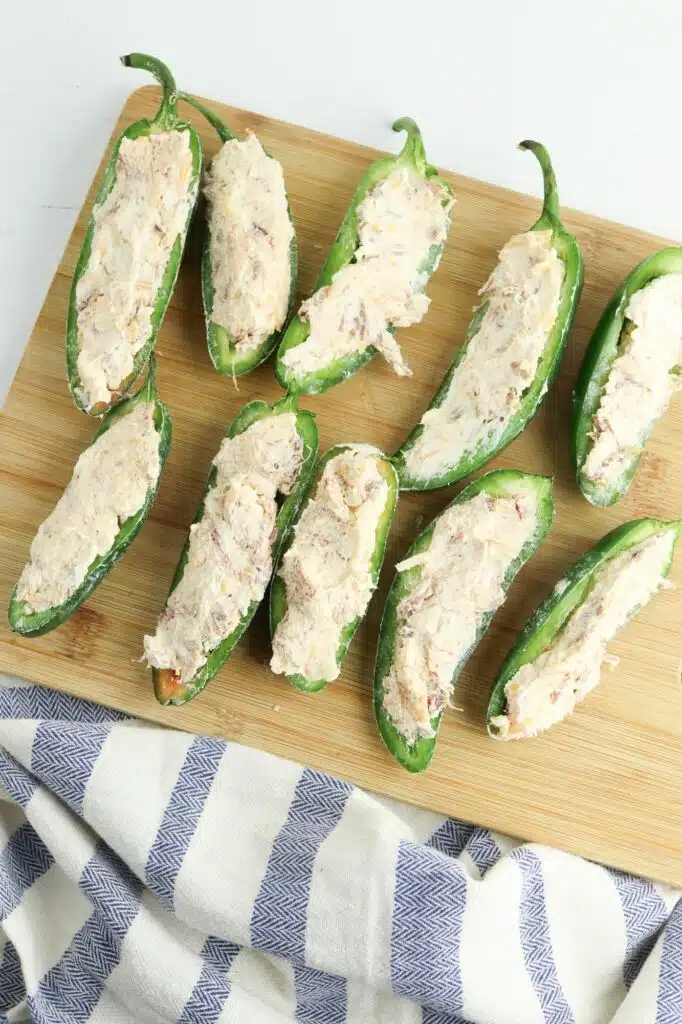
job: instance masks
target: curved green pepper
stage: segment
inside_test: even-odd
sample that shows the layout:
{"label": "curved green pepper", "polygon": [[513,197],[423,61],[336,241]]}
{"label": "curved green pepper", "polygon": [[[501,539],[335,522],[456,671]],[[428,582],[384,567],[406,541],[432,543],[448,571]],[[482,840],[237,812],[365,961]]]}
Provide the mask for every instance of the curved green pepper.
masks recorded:
{"label": "curved green pepper", "polygon": [[119,419],[127,415],[139,404],[154,402],[154,424],[159,436],[158,445],[160,464],[159,476],[154,487],[149,489],[144,503],[140,509],[123,523],[110,549],[92,562],[83,581],[71,597],[61,604],[40,612],[27,612],[25,603],[16,599],[16,586],[10,598],[8,617],[10,627],[16,632],[26,636],[37,636],[47,632],[60,625],[82,605],[106,575],[122,557],[130,544],[142,527],[153,504],[161,475],[170,448],[172,428],[170,416],[166,407],[159,398],[155,386],[155,365],[152,357],[146,382],[135,396],[127,399],[106,414],[93,438],[93,443]]}
{"label": "curved green pepper", "polygon": [[594,418],[597,413],[603,391],[616,358],[620,355],[628,305],[634,294],[658,277],[672,273],[682,273],[682,247],[669,247],[658,251],[640,263],[619,286],[601,317],[588,346],[573,395],[573,418],[572,435],[574,464],[578,486],[585,497],[594,505],[601,507],[611,506],[621,499],[630,487],[642,453],[655,423],[643,438],[637,454],[614,484],[601,484],[590,479],[584,474],[584,466],[593,444],[591,436]]}
{"label": "curved green pepper", "polygon": [[[418,737],[412,744],[399,732],[384,707],[384,681],[392,668],[398,632],[398,606],[420,581],[422,570],[420,565],[395,574],[384,608],[377,648],[374,682],[374,712],[380,735],[389,751],[401,765],[411,772],[423,772],[429,764],[434,752],[443,711],[431,719],[431,726],[435,734],[431,737]],[[504,577],[503,588],[506,593],[520,570],[541,544],[551,528],[553,517],[552,478],[508,470],[497,470],[486,474],[465,488],[418,536],[407,551],[406,559],[428,550],[438,521],[445,511],[454,505],[462,504],[483,492],[493,498],[513,498],[523,491],[533,491],[537,497],[537,521],[535,530],[518,555],[509,565]],[[455,668],[452,679],[453,686],[473,651],[487,630],[494,613],[490,612],[482,616],[474,644],[464,654]]]}
{"label": "curved green pepper", "polygon": [[[487,712],[488,733],[495,738],[499,732],[490,724],[492,719],[506,713],[507,703],[504,691],[506,685],[524,665],[534,661],[551,646],[576,608],[583,602],[605,563],[629,549],[637,546],[653,535],[664,531],[675,530],[678,537],[682,531],[682,520],[669,522],[652,519],[642,519],[625,523],[608,533],[591,549],[567,569],[562,579],[539,606],[519,634],[516,644],[508,654],[492,687]],[[672,561],[672,555],[664,571],[667,577]]]}
{"label": "curved green pepper", "polygon": [[[295,396],[286,396],[271,407],[265,401],[255,400],[244,406],[228,428],[227,437],[233,438],[243,433],[257,421],[272,416],[293,412],[296,416],[296,426],[303,443],[303,457],[296,486],[292,492],[282,503],[276,519],[276,531],[271,547],[274,566],[287,536],[294,517],[306,491],[315,465],[318,443],[318,436],[313,413],[297,409]],[[238,643],[254,616],[261,601],[253,601],[237,626],[208,656],[206,662],[188,682],[181,682],[173,670],[152,668],[155,697],[161,704],[180,706],[195,697],[217,673]],[[188,534],[168,594],[169,598],[182,579],[189,554],[190,535]],[[217,469],[213,466],[209,474],[205,491],[192,523],[202,520],[207,493],[216,485]]]}
{"label": "curved green pepper", "polygon": [[[386,456],[378,450],[374,450],[380,474],[388,484],[388,494],[385,508],[377,526],[374,553],[369,565],[373,588],[376,587],[383,562],[387,540],[398,497],[398,483],[394,468]],[[278,572],[282,558],[291,543],[293,532],[288,543],[282,548],[274,571],[270,596],[270,630],[273,637],[287,610],[286,587]],[[325,467],[330,460],[356,445],[342,443],[333,446],[319,459],[307,491],[298,510],[297,521],[303,513],[309,501],[315,497],[315,493]],[[340,666],[346,655],[352,639],[364,616],[353,618],[343,629],[336,655],[336,663]],[[328,680],[311,680],[300,674],[285,677],[297,688],[307,692],[317,692],[328,686]]]}
{"label": "curved green pepper", "polygon": [[[392,124],[393,131],[407,131],[407,140],[398,156],[383,157],[371,164],[360,180],[348,210],[315,285],[314,292],[330,284],[335,274],[354,260],[359,241],[357,225],[357,210],[370,190],[399,167],[406,167],[420,176],[438,181],[450,197],[452,192],[446,181],[438,176],[437,169],[427,162],[422,136],[416,124],[411,118],[403,117]],[[288,392],[322,393],[351,376],[376,354],[376,348],[371,345],[362,350],[353,352],[334,360],[323,369],[298,376],[281,360],[287,351],[305,342],[310,334],[310,324],[296,314],[289,325],[278,349],[275,371],[278,381]],[[431,276],[438,266],[444,247],[442,243],[431,246],[427,259],[419,269],[420,273]]]}
{"label": "curved green pepper", "polygon": [[[133,53],[120,58],[124,65],[149,71],[161,85],[163,93],[159,108],[153,120],[143,119],[132,124],[117,138],[105,169],[101,185],[96,196],[72,282],[68,311],[66,341],[67,378],[74,401],[78,408],[93,415],[100,416],[131,392],[144,374],[177,279],[186,238],[199,189],[202,155],[199,137],[189,124],[178,119],[176,86],[171,72],[160,60],[145,54]],[[108,405],[98,403],[90,409],[86,408],[77,365],[79,351],[77,287],[90,261],[93,236],[95,228],[94,212],[107,198],[115,185],[118,153],[124,139],[132,139],[170,131],[189,132],[189,143],[192,156],[192,174],[188,188],[190,207],[184,231],[176,237],[155,301],[151,321],[152,329],[149,339],[135,355],[132,372],[118,387]]]}
{"label": "curved green pepper", "polygon": [[[552,243],[565,266],[565,273],[556,321],[548,334],[543,354],[538,363],[533,380],[524,395],[521,406],[508,422],[501,433],[490,431],[473,452],[466,453],[456,464],[440,475],[424,479],[410,475],[406,463],[406,456],[425,429],[421,422],[413,429],[393,458],[399,475],[401,490],[429,490],[448,486],[478,470],[510,443],[525,427],[534,415],[557,373],[581,294],[583,279],[583,263],[580,250],[574,238],[564,227],[560,218],[557,184],[549,156],[544,146],[537,142],[527,140],[519,144],[519,148],[532,151],[541,165],[544,184],[544,201],[541,215],[530,231],[552,231]],[[488,306],[487,298],[476,311],[465,336],[464,343],[456,353],[440,386],[428,408],[439,408],[445,400],[468,346],[477,334]]]}
{"label": "curved green pepper", "polygon": [[[248,373],[267,359],[280,341],[284,332],[284,327],[274,332],[260,344],[242,355],[238,354],[236,344],[228,330],[211,319],[215,292],[210,249],[210,218],[207,218],[207,229],[201,261],[202,295],[206,322],[208,351],[213,364],[218,371],[235,377]],[[215,113],[194,97],[182,92],[179,97],[198,110],[211,124],[223,144],[237,138],[230,129]],[[289,218],[294,229],[289,251],[290,273],[290,287],[286,321],[289,317],[295,297],[298,257],[295,227],[287,197]]]}

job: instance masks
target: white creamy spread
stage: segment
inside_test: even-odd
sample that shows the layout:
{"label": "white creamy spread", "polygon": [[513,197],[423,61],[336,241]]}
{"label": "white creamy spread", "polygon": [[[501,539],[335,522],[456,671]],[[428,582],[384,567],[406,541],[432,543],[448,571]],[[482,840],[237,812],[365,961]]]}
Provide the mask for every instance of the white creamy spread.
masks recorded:
{"label": "white creamy spread", "polygon": [[479,293],[487,303],[478,331],[470,341],[451,379],[448,390],[440,406],[426,411],[421,420],[424,429],[405,457],[406,468],[412,478],[426,479],[443,474],[468,455],[473,455],[480,444],[489,438],[501,436],[513,416],[519,411],[525,394],[532,384],[550,332],[556,322],[566,268],[552,244],[552,231],[529,231],[513,237],[501,251],[498,264]]}
{"label": "white creamy spread", "polygon": [[646,603],[666,582],[664,572],[670,558],[676,533],[669,530],[647,539],[637,546],[609,560],[599,572],[585,599],[573,612],[552,644],[536,660],[525,665],[507,682],[504,691],[507,704],[506,714],[492,718],[490,724],[499,731],[500,740],[532,737],[565,718],[599,682],[601,663],[613,661],[606,651],[607,644],[635,611]]}
{"label": "white creamy spread", "polygon": [[273,637],[272,672],[289,675],[300,674],[313,681],[337,679],[340,671],[336,658],[342,631],[354,618],[363,616],[374,588],[370,567],[377,540],[377,530],[389,496],[388,485],[380,473],[377,462],[378,450],[361,445],[351,447],[333,458],[326,464],[313,496],[306,506],[296,527],[293,542],[284,556],[278,574],[285,584],[287,609]]}
{"label": "white creamy spread", "polygon": [[398,374],[407,376],[411,372],[389,327],[407,326],[421,321],[431,301],[423,293],[429,276],[423,271],[432,246],[442,246],[446,237],[452,200],[442,185],[413,173],[406,168],[397,168],[369,191],[356,210],[359,242],[354,261],[337,272],[328,286],[321,288],[300,307],[299,316],[311,324],[307,341],[285,352],[282,362],[298,375],[318,371],[332,361],[373,346],[383,355]]}
{"label": "white creamy spread", "polygon": [[474,645],[483,617],[497,609],[504,601],[503,581],[508,569],[537,528],[537,500],[533,493],[521,492],[514,498],[494,498],[481,493],[461,504],[451,506],[438,518],[428,549],[401,562],[396,567],[399,572],[421,567],[420,579],[397,606],[398,627],[393,662],[384,682],[384,707],[399,732],[411,743],[419,737],[433,737],[431,719],[440,714],[451,699],[454,671]]}
{"label": "white creamy spread", "polygon": [[116,181],[108,197],[93,210],[94,226],[90,259],[76,289],[77,325],[79,351],[77,365],[84,405],[88,410],[99,403],[109,403],[113,394],[133,371],[134,357],[152,335],[151,319],[157,294],[176,238],[184,231],[191,205],[192,156],[188,131],[172,131],[122,140],[116,163]]}
{"label": "white creamy spread", "polygon": [[682,365],[682,274],[676,273],[656,278],[633,295],[626,310],[626,323],[620,344],[621,352],[614,361],[607,379],[593,423],[593,443],[583,468],[584,475],[596,483],[614,484],[637,455],[652,426],[664,414],[674,390],[680,387],[680,378],[671,372]]}
{"label": "white creamy spread", "polygon": [[153,422],[154,402],[135,405],[130,412],[117,419],[77,460],[71,480],[52,512],[39,528],[30,548],[30,559],[18,581],[16,597],[27,604],[29,612],[42,612],[62,604],[72,596],[85,579],[88,569],[95,559],[109,551],[123,523],[142,508],[150,488],[155,487],[160,474],[159,437]]}
{"label": "white creamy spread", "polygon": [[231,439],[225,438],[213,463],[217,472],[215,484],[207,493],[202,519],[191,526],[188,557],[182,578],[170,596],[153,636],[144,636],[145,657],[151,666],[173,670],[182,682],[190,681],[206,662],[208,654],[233,632],[252,603],[263,598],[272,570],[272,547],[278,510],[276,492],[287,494],[294,488],[303,457],[303,443],[297,430],[295,413],[283,413],[258,420],[242,433]]}
{"label": "white creamy spread", "polygon": [[211,320],[226,329],[234,340],[237,352],[241,354],[255,348],[283,326],[287,314],[291,281],[290,246],[294,231],[289,215],[282,166],[267,155],[255,135],[249,133],[244,141],[228,140],[213,160],[206,178],[205,195],[209,203],[210,252],[214,293]]}

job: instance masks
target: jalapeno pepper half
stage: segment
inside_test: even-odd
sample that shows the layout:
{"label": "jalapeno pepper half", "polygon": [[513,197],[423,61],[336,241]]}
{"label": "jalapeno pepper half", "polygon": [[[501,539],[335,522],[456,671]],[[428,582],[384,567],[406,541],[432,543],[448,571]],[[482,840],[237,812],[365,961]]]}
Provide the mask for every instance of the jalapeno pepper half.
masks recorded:
{"label": "jalapeno pepper half", "polygon": [[[120,58],[124,65],[149,71],[161,85],[163,92],[161,103],[154,119],[134,122],[119,136],[113,147],[94,204],[72,282],[68,311],[66,341],[67,378],[75,404],[81,409],[93,415],[100,416],[132,390],[144,375],[147,362],[153,349],[177,279],[186,238],[198,194],[202,157],[199,137],[187,122],[178,119],[176,86],[171,72],[160,60],[145,54],[133,53]],[[77,296],[77,287],[91,260],[96,211],[106,200],[116,183],[118,155],[122,142],[165,132],[188,132],[191,157],[191,176],[187,186],[189,203],[189,212],[183,229],[176,237],[153,305],[150,336],[134,356],[132,371],[112,390],[110,402],[88,406],[78,368],[80,345],[78,322],[79,310]]]}
{"label": "jalapeno pepper half", "polygon": [[146,382],[137,394],[121,403],[104,417],[93,439],[93,444],[116,422],[130,413],[137,406],[144,403],[154,403],[153,420],[158,436],[158,447],[160,463],[159,475],[155,485],[149,488],[144,503],[138,511],[123,522],[112,545],[106,553],[95,558],[88,568],[84,579],[72,595],[63,603],[40,612],[31,612],[27,610],[25,603],[17,598],[15,588],[10,599],[8,616],[10,626],[15,632],[28,636],[36,636],[48,632],[61,624],[81,606],[106,575],[121,558],[144,524],[154,500],[163,468],[170,448],[172,427],[168,410],[158,397],[155,385],[155,368],[152,357]]}
{"label": "jalapeno pepper half", "polygon": [[624,496],[631,484],[642,453],[656,421],[652,421],[636,453],[617,479],[609,483],[595,481],[586,476],[584,467],[593,445],[594,419],[615,361],[622,352],[627,339],[626,324],[626,311],[633,296],[657,277],[673,273],[682,273],[682,247],[671,247],[660,250],[640,263],[619,286],[599,321],[588,346],[574,392],[572,437],[574,462],[578,486],[583,494],[594,506],[607,507],[614,504]]}
{"label": "jalapeno pepper half", "polygon": [[[373,554],[368,567],[372,581],[372,590],[376,587],[383,562],[387,540],[398,497],[398,485],[395,471],[389,460],[382,452],[373,449],[379,472],[388,485],[387,499],[376,529],[376,540]],[[270,630],[273,637],[287,610],[287,588],[278,571],[282,558],[292,541],[293,531],[281,551],[272,580],[270,598]],[[332,447],[319,459],[307,491],[299,507],[296,519],[297,523],[309,503],[314,497],[325,467],[331,460],[343,452],[356,446],[349,444],[337,444]],[[359,616],[347,623],[342,631],[336,655],[336,663],[340,666],[363,616]],[[328,679],[311,680],[300,674],[293,674],[286,677],[296,688],[309,692],[316,692],[326,688]]]}
{"label": "jalapeno pepper half", "polygon": [[[243,433],[258,420],[286,413],[294,413],[296,417],[296,429],[303,443],[303,458],[294,490],[282,503],[277,516],[275,534],[271,544],[272,557],[275,564],[314,469],[318,443],[318,436],[314,418],[310,412],[298,410],[295,396],[287,396],[272,406],[258,399],[245,405],[230,425],[227,436],[233,438]],[[208,654],[206,662],[188,682],[182,682],[171,668],[153,668],[153,681],[157,700],[164,705],[182,705],[197,695],[216,674],[230,655],[246,630],[261,602],[253,601],[234,630],[215,648]],[[170,586],[169,597],[181,581],[188,560],[190,539],[188,535]],[[209,474],[205,491],[193,522],[198,523],[203,517],[206,496],[217,482],[217,470],[214,465]]]}
{"label": "jalapeno pepper half", "polygon": [[[407,138],[403,148],[397,156],[383,157],[371,164],[359,182],[348,210],[315,285],[314,292],[330,284],[335,274],[354,260],[359,245],[357,210],[371,189],[390,175],[395,168],[404,167],[423,177],[436,180],[451,198],[450,186],[437,174],[437,169],[427,162],[422,136],[415,122],[410,118],[404,117],[393,123],[393,131],[407,131]],[[278,381],[288,392],[322,393],[351,376],[376,354],[376,348],[371,345],[338,358],[319,370],[296,375],[282,360],[286,352],[306,341],[310,332],[310,324],[297,315],[290,322],[278,350],[275,371]],[[445,242],[431,246],[424,265],[416,269],[428,279],[439,265]]]}
{"label": "jalapeno pepper half", "polygon": [[[552,648],[570,618],[583,603],[609,561],[644,542],[656,534],[673,530],[675,535],[669,561],[663,568],[663,575],[667,576],[671,566],[675,542],[682,531],[682,520],[669,522],[652,519],[641,519],[623,524],[606,535],[570,567],[546,599],[540,604],[519,635],[516,644],[508,654],[492,687],[487,712],[488,733],[494,738],[499,737],[499,730],[491,722],[507,712],[506,685],[524,665],[531,663]],[[638,610],[633,609],[630,618]]]}
{"label": "jalapeno pepper half", "polygon": [[[284,325],[259,344],[240,354],[236,343],[227,328],[217,323],[212,317],[215,293],[213,265],[211,255],[211,213],[207,217],[207,229],[204,243],[201,267],[203,302],[206,322],[208,351],[215,368],[221,373],[238,376],[248,373],[267,359],[283,337]],[[237,139],[226,123],[200,101],[185,93],[180,93],[180,97],[195,108],[209,121],[223,144]],[[294,223],[287,197],[287,207],[290,221],[294,229],[289,248],[290,288],[285,324],[291,312],[295,296],[298,257]]]}
{"label": "jalapeno pepper half", "polygon": [[[374,682],[374,711],[379,732],[388,750],[401,765],[411,772],[421,772],[426,769],[433,755],[443,715],[442,711],[431,719],[432,737],[421,736],[410,743],[398,729],[384,707],[384,685],[394,663],[399,627],[398,608],[402,600],[410,594],[419,583],[423,571],[420,565],[395,574],[384,608],[377,648]],[[454,505],[461,505],[482,493],[494,498],[517,498],[523,492],[536,494],[536,527],[516,558],[509,563],[504,574],[503,591],[507,592],[521,568],[543,542],[551,527],[553,517],[552,478],[509,470],[498,470],[486,474],[465,488],[415,539],[404,558],[408,559],[426,551],[430,546],[437,523],[445,511]],[[455,668],[452,679],[453,686],[476,646],[487,630],[494,611],[481,616],[474,643],[463,655]]]}
{"label": "jalapeno pepper half", "polygon": [[[565,271],[556,319],[547,336],[543,352],[532,380],[523,395],[520,407],[500,430],[493,428],[477,444],[475,448],[457,459],[443,472],[425,477],[408,468],[406,457],[426,428],[420,423],[413,429],[393,458],[399,475],[401,490],[430,490],[447,486],[478,470],[504,448],[522,431],[533,416],[557,373],[580,297],[583,281],[583,264],[580,250],[573,236],[565,229],[560,218],[558,193],[555,175],[546,149],[540,143],[528,140],[520,143],[519,148],[531,151],[536,157],[542,170],[544,183],[544,201],[541,215],[530,231],[552,232],[552,245],[565,266]],[[465,336],[464,344],[456,353],[440,386],[428,408],[437,409],[443,404],[451,389],[457,387],[457,370],[469,345],[477,335],[488,306],[486,299],[476,311]]]}

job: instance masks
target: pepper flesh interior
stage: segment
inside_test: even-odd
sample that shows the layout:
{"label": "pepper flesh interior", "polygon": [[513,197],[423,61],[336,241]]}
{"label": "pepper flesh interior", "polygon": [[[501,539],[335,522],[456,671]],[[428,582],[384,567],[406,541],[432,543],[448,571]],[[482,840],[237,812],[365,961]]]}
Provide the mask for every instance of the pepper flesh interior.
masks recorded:
{"label": "pepper flesh interior", "polygon": [[338,271],[329,285],[321,288],[300,307],[299,316],[310,323],[310,332],[305,342],[286,350],[281,362],[297,375],[319,372],[335,360],[373,346],[385,357],[398,375],[409,375],[410,371],[389,328],[410,325],[421,321],[431,301],[423,294],[428,278],[424,270],[434,249],[442,246],[446,236],[453,201],[443,184],[417,174],[405,167],[397,167],[369,191],[356,211],[359,244],[352,262]]}
{"label": "pepper flesh interior", "polygon": [[192,158],[189,130],[151,133],[134,138],[123,138],[117,155],[115,183],[107,198],[93,209],[94,227],[89,261],[76,287],[78,350],[77,369],[83,406],[88,411],[102,403],[108,405],[121,385],[133,372],[135,356],[153,334],[152,318],[156,300],[176,238],[184,233],[191,206]]}
{"label": "pepper flesh interior", "polygon": [[273,636],[272,672],[330,682],[338,677],[337,653],[344,628],[356,618],[363,616],[375,585],[370,569],[377,542],[377,531],[389,497],[389,488],[377,465],[382,454],[370,446],[354,445],[327,461],[313,495],[307,504],[296,527],[293,541],[284,555],[278,573],[286,587],[286,611]]}
{"label": "pepper flesh interior", "polygon": [[155,487],[161,471],[158,434],[154,424],[155,403],[139,403],[113,423],[79,457],[69,483],[52,512],[39,528],[30,548],[30,558],[17,584],[16,599],[25,602],[27,613],[39,613],[62,604],[72,596],[83,582],[91,564],[110,550],[123,523],[141,509],[151,488]]}
{"label": "pepper flesh interior", "polygon": [[[611,660],[605,647],[636,610],[644,606],[657,591],[667,583],[665,576],[676,537],[675,529],[651,536],[638,545],[613,557],[599,570],[588,594],[572,613],[549,648],[533,661],[522,666],[507,683],[504,689],[507,710],[505,714],[491,718],[489,724],[495,737],[503,740],[527,738],[544,731],[570,714],[574,708],[599,682],[602,662]],[[560,591],[566,588],[565,580],[559,582]]]}
{"label": "pepper flesh interior", "polygon": [[428,549],[397,564],[398,573],[420,568],[419,580],[398,604],[396,645],[392,665],[384,681],[383,706],[398,731],[412,744],[417,738],[435,736],[431,720],[441,714],[449,702],[453,688],[453,674],[476,642],[482,620],[502,604],[505,597],[504,582],[507,572],[537,528],[537,495],[532,491],[524,490],[514,497],[495,498],[481,492],[463,503],[448,507],[438,518]]}
{"label": "pepper flesh interior", "polygon": [[455,369],[446,394],[438,405],[426,411],[420,421],[424,429],[405,454],[405,467],[410,478],[422,481],[441,476],[492,437],[500,437],[521,406],[524,395],[532,384],[549,336],[557,318],[566,268],[552,243],[552,230],[532,230],[513,237],[500,252],[499,262],[479,294],[485,297],[486,307],[480,324]]}
{"label": "pepper flesh interior", "polygon": [[267,155],[255,135],[249,133],[243,142],[233,138],[224,143],[207,173],[204,193],[209,203],[208,215],[212,280],[214,291],[210,320],[228,331],[239,355],[252,351],[282,327],[287,315],[291,285],[290,247],[294,232],[289,213],[283,173],[280,163]]}
{"label": "pepper flesh interior", "polygon": [[303,459],[303,442],[298,432],[295,414],[290,412],[261,418],[236,437],[224,439],[213,464],[217,472],[215,483],[207,492],[202,518],[191,526],[188,559],[181,579],[171,594],[158,622],[155,635],[144,637],[145,656],[149,664],[158,669],[172,669],[182,683],[190,681],[206,663],[208,654],[233,632],[252,603],[263,598],[272,570],[272,543],[278,510],[276,493],[288,494],[293,490]]}
{"label": "pepper flesh interior", "polygon": [[596,483],[612,486],[636,458],[654,423],[663,415],[675,390],[681,386],[682,381],[674,372],[682,363],[682,274],[674,273],[656,278],[633,294],[626,309],[626,321],[619,344],[619,352],[610,369],[593,422],[592,445],[583,467],[584,476]]}

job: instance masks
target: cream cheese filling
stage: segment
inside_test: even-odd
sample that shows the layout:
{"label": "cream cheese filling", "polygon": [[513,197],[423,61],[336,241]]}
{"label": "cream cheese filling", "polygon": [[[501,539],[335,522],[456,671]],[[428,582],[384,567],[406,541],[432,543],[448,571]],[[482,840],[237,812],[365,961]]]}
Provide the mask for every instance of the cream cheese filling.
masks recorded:
{"label": "cream cheese filling", "polygon": [[499,607],[506,597],[503,587],[505,575],[537,528],[537,500],[534,494],[523,491],[513,498],[494,498],[482,493],[461,504],[451,506],[438,518],[428,549],[399,563],[396,568],[401,573],[420,566],[421,572],[417,585],[398,603],[396,644],[392,665],[384,681],[384,708],[398,730],[410,744],[420,737],[434,736],[431,720],[443,711],[452,696],[454,671],[474,645],[484,617]]}
{"label": "cream cheese filling", "polygon": [[306,342],[287,350],[281,361],[298,375],[319,371],[335,360],[374,345],[400,376],[411,374],[390,328],[406,326],[419,322],[427,311],[430,300],[423,293],[428,277],[423,268],[428,261],[431,249],[444,243],[453,201],[440,183],[422,177],[403,167],[395,169],[369,191],[356,210],[359,244],[354,261],[337,272],[329,285],[321,288],[300,307],[299,316],[311,326]]}
{"label": "cream cheese filling", "polygon": [[529,738],[547,729],[570,714],[574,708],[599,682],[602,663],[612,660],[606,650],[606,645],[637,609],[645,605],[656,592],[667,583],[664,574],[675,542],[675,530],[668,530],[649,538],[632,549],[614,557],[600,570],[584,601],[575,609],[550,647],[535,660],[523,666],[507,683],[504,690],[507,706],[506,714],[491,719],[490,725],[498,730],[500,739]]}
{"label": "cream cheese filling", "polygon": [[665,412],[673,392],[680,387],[681,378],[673,373],[682,363],[682,274],[676,273],[656,278],[632,296],[627,307],[624,334],[620,341],[621,352],[614,361],[607,379],[593,423],[593,443],[583,468],[584,475],[596,483],[614,484],[637,455],[652,426]]}
{"label": "cream cheese filling", "polygon": [[150,488],[155,487],[160,474],[159,436],[154,425],[154,403],[138,404],[128,413],[119,418],[78,457],[70,482],[52,512],[39,528],[30,548],[30,558],[18,582],[16,596],[28,606],[29,613],[43,612],[66,602],[84,581],[89,567],[96,558],[107,553],[112,546],[123,523],[142,508]]}
{"label": "cream cheese filling", "polygon": [[115,184],[107,198],[93,209],[94,225],[90,258],[76,288],[77,326],[79,352],[77,362],[84,406],[89,410],[99,403],[110,403],[113,394],[133,371],[134,357],[151,337],[154,306],[175,240],[185,229],[191,206],[192,157],[189,131],[170,131],[123,140],[117,155]]}
{"label": "cream cheese filling", "polygon": [[182,578],[172,593],[158,621],[155,634],[144,636],[145,657],[150,666],[173,670],[183,683],[191,680],[206,663],[208,654],[233,632],[252,603],[263,598],[272,570],[272,548],[278,511],[276,493],[288,494],[293,490],[303,459],[303,443],[297,430],[295,413],[284,413],[259,419],[237,437],[224,439],[213,463],[217,478],[206,496],[202,519],[191,526],[187,561]]}
{"label": "cream cheese filling", "polygon": [[337,655],[343,629],[355,618],[363,616],[374,588],[370,566],[377,542],[377,533],[389,496],[388,484],[380,474],[377,462],[378,450],[362,444],[348,448],[327,462],[313,496],[307,504],[295,529],[293,541],[284,556],[278,573],[286,587],[286,611],[273,636],[272,672],[290,675],[299,674],[312,681],[337,679],[340,671]]}
{"label": "cream cheese filling", "polygon": [[565,265],[552,244],[552,231],[528,231],[512,238],[500,252],[499,261],[480,293],[487,303],[478,331],[470,341],[452,376],[447,392],[439,407],[427,410],[420,421],[424,429],[405,457],[405,466],[412,479],[427,479],[444,474],[466,456],[473,455],[481,443],[492,437],[499,438],[521,407],[525,394],[533,381],[550,333],[556,322],[565,274]]}
{"label": "cream cheese filling", "polygon": [[287,315],[291,282],[290,247],[294,232],[289,213],[282,166],[266,154],[256,136],[249,133],[244,141],[228,140],[213,160],[206,178],[204,192],[209,204],[210,253],[214,291],[211,320],[228,331],[240,355],[257,347],[283,326]]}

